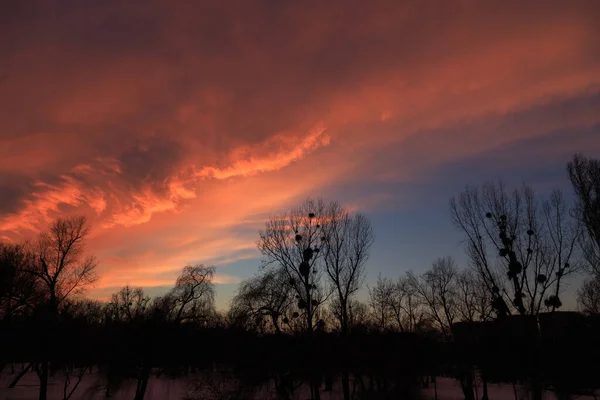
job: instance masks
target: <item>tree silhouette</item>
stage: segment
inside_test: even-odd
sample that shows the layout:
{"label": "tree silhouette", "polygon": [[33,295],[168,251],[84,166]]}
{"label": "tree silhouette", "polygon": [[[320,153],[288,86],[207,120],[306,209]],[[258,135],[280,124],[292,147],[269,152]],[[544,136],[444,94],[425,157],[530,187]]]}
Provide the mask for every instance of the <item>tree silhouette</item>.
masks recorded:
{"label": "tree silhouette", "polygon": [[582,246],[588,267],[597,274],[600,274],[600,160],[592,159],[587,158],[580,154],[576,154],[567,166],[569,177],[576,196],[576,205],[575,209],[577,217],[585,227],[585,235],[582,236]]}
{"label": "tree silhouette", "polygon": [[[44,336],[43,348],[48,352],[53,345],[50,337],[56,325],[60,306],[70,297],[83,293],[87,287],[96,281],[96,261],[93,256],[85,257],[85,239],[89,232],[89,227],[84,216],[74,216],[76,217],[60,218],[51,223],[47,231],[43,232],[40,236],[35,247],[36,256],[37,260],[29,271],[39,284],[42,292],[43,300],[39,306],[38,313],[40,320],[49,330],[50,335]],[[46,400],[49,369],[48,354],[41,355],[41,361],[36,371],[40,379],[40,387],[39,400]]]}
{"label": "tree silhouette", "polygon": [[561,193],[556,190],[540,207],[531,188],[526,186],[509,193],[502,183],[489,183],[480,188],[468,188],[450,203],[453,222],[464,233],[467,244],[467,252],[472,266],[492,297],[494,310],[499,315],[508,315],[516,312],[521,315],[537,315],[544,306],[552,311],[563,305],[559,297],[562,282],[568,276],[577,272],[580,262],[576,244],[581,234],[581,230],[576,220],[570,218],[567,205]]}
{"label": "tree silhouette", "polygon": [[581,226],[578,221],[570,216],[568,205],[560,191],[553,191],[548,199],[540,203],[531,188],[526,184],[510,193],[501,182],[484,184],[481,188],[468,188],[458,197],[451,200],[450,205],[453,222],[464,233],[467,244],[467,253],[472,267],[492,298],[492,306],[497,316],[503,319],[516,313],[520,318],[512,318],[497,326],[505,334],[502,340],[509,341],[515,328],[527,342],[526,346],[515,343],[509,350],[527,355],[531,363],[516,366],[529,375],[534,400],[541,399],[543,389],[540,372],[541,355],[543,351],[536,321],[542,310],[555,311],[563,305],[560,296],[561,284],[567,276],[577,273],[581,263],[577,245],[581,234]]}
{"label": "tree silhouette", "polygon": [[326,220],[323,225],[322,230],[325,239],[322,249],[325,268],[332,291],[336,297],[339,304],[339,321],[342,333],[348,333],[349,327],[349,311],[350,301],[363,284],[365,276],[365,264],[370,255],[370,248],[374,241],[374,232],[368,219],[362,214],[351,215],[348,210],[333,202],[326,207]]}
{"label": "tree silhouette", "polygon": [[312,332],[316,326],[317,311],[325,299],[322,286],[323,266],[323,259],[320,247],[325,244],[326,238],[323,234],[322,226],[326,221],[326,206],[322,200],[307,199],[303,204],[289,212],[269,219],[264,229],[259,234],[258,248],[266,258],[263,267],[280,269],[282,274],[286,277],[289,288],[294,293],[297,300],[297,311],[293,315],[294,319],[303,316],[306,332]]}
{"label": "tree silhouette", "polygon": [[389,330],[403,332],[423,332],[431,329],[431,325],[424,311],[424,307],[415,290],[409,283],[409,276],[400,276],[396,281],[383,277],[379,275],[375,286],[369,289],[370,306],[373,313],[373,318],[377,326],[383,330]]}
{"label": "tree silhouette", "polygon": [[[140,357],[136,379],[137,383],[135,400],[142,400],[145,395],[150,377],[155,366],[157,356],[152,348],[152,343],[159,339],[156,335],[162,329],[176,328],[185,323],[194,323],[206,326],[213,320],[216,313],[214,307],[214,277],[215,267],[207,267],[201,263],[184,267],[173,288],[165,296],[157,298],[150,303],[141,333],[143,337],[142,343],[144,350]],[[147,335],[144,330],[152,331]]]}
{"label": "tree silhouette", "polygon": [[[322,279],[324,266],[321,247],[326,244],[327,238],[323,232],[323,227],[327,220],[327,207],[321,199],[317,200],[308,199],[290,212],[271,218],[267,222],[264,230],[259,233],[258,248],[266,258],[263,267],[279,269],[286,278],[291,292],[295,294],[297,302],[297,311],[293,312],[292,318],[296,319],[302,316],[304,331],[310,335],[325,322],[321,319],[317,319],[319,315],[319,309],[326,299],[323,292]],[[317,374],[313,372],[311,376],[311,392],[314,399],[320,400],[319,381]]]}
{"label": "tree silhouette", "polygon": [[174,288],[165,296],[163,300],[170,304],[169,314],[169,318],[176,323],[180,323],[186,321],[193,321],[206,323],[213,317],[215,312],[214,303],[214,281],[215,266],[207,267],[202,264],[185,266],[177,280]]}
{"label": "tree silhouette", "polygon": [[[335,296],[338,321],[343,335],[347,335],[350,328],[350,307],[352,298],[360,288],[364,281],[365,275],[365,264],[370,254],[370,248],[374,240],[374,232],[368,219],[362,214],[351,215],[349,211],[333,201],[325,209],[325,220],[321,228],[324,240],[321,246],[326,274],[329,279],[330,289]],[[347,371],[342,372],[342,385],[344,400],[350,400],[349,377]]]}
{"label": "tree silhouette", "polygon": [[600,315],[600,160],[586,158],[581,154],[576,154],[567,165],[568,174],[576,197],[575,215],[585,228],[580,243],[586,263],[587,270],[592,274],[583,283],[578,292],[578,303],[582,311],[589,315]]}
{"label": "tree silhouette", "polygon": [[431,269],[418,276],[410,271],[408,274],[408,283],[421,303],[424,305],[429,320],[432,321],[443,337],[452,338],[451,326],[458,318],[457,288],[459,272],[456,264],[451,257],[446,257],[435,260]]}
{"label": "tree silhouette", "polygon": [[456,299],[456,305],[459,319],[462,321],[471,322],[491,320],[493,314],[492,299],[491,295],[488,291],[478,275],[472,269],[464,269],[459,272],[457,278],[455,291]]}
{"label": "tree silhouette", "polygon": [[[372,316],[368,305],[356,299],[349,299],[347,310],[348,316],[348,330],[351,331],[357,328],[363,330],[372,328],[373,323]],[[341,326],[340,324],[342,309],[337,298],[333,297],[329,302],[328,312],[329,310],[329,318],[326,325],[332,329],[332,330],[341,332]]]}
{"label": "tree silhouette", "polygon": [[387,330],[393,322],[393,313],[395,309],[394,305],[402,301],[401,293],[397,294],[401,296],[398,299],[392,280],[379,274],[376,283],[373,287],[369,287],[369,303],[373,317],[374,324],[381,330]]}
{"label": "tree silhouette", "polygon": [[600,316],[600,276],[595,275],[585,280],[577,293],[578,298],[578,302],[580,309],[584,314],[592,316]]}
{"label": "tree silhouette", "polygon": [[0,319],[7,320],[14,316],[31,314],[34,308],[34,305],[39,303],[42,297],[41,288],[37,279],[31,279],[30,271],[36,260],[35,254],[29,250],[26,246],[18,244],[8,244],[0,243]]}
{"label": "tree silhouette", "polygon": [[294,298],[286,281],[286,276],[281,269],[266,271],[256,276],[241,282],[231,303],[229,313],[229,319],[234,326],[255,330],[259,332],[273,332],[280,333],[291,325],[293,319],[292,315],[295,311],[292,307]]}
{"label": "tree silhouette", "polygon": [[112,294],[110,302],[106,306],[106,312],[111,321],[124,322],[138,321],[146,317],[151,299],[146,295],[141,287],[135,288],[131,288],[128,284],[116,293]]}

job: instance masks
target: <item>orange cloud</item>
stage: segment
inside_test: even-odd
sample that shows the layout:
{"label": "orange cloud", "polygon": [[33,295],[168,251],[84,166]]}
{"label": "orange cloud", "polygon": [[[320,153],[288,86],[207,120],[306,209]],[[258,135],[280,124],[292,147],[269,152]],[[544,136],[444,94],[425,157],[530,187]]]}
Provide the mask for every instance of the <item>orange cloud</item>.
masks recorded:
{"label": "orange cloud", "polygon": [[17,231],[21,229],[37,231],[41,228],[60,212],[62,206],[68,206],[75,208],[83,206],[87,204],[96,212],[101,212],[105,209],[106,205],[104,194],[101,190],[86,187],[83,183],[68,175],[62,175],[58,184],[50,184],[43,182],[35,182],[35,190],[31,193],[30,198],[23,200],[23,205],[18,213],[6,216],[0,221],[0,231]]}
{"label": "orange cloud", "polygon": [[[182,170],[179,174],[166,177],[162,184],[162,191],[155,190],[151,183],[145,184],[128,195],[114,192],[108,195],[116,198],[116,205],[107,211],[108,215],[101,224],[104,229],[119,225],[128,226],[149,222],[155,213],[179,210],[186,200],[195,199],[198,179],[227,179],[232,177],[254,175],[261,172],[275,171],[303,158],[320,147],[329,144],[329,138],[322,127],[316,127],[299,141],[291,135],[279,134],[270,138],[266,143],[252,147],[246,146],[233,149],[228,157],[232,165],[225,168],[203,167],[199,169],[193,165]],[[97,214],[103,214],[108,204],[105,186],[114,191],[115,186],[110,179],[122,173],[118,160],[100,159],[101,170],[91,164],[80,164],[70,170],[74,174],[83,178],[100,174],[105,175],[107,180],[90,182],[67,174],[61,176],[59,184],[36,183],[37,190],[31,193],[31,197],[23,201],[24,206],[18,213],[5,217],[0,224],[0,231],[9,231],[24,228],[34,230],[40,227],[39,223],[46,223],[60,212],[64,205],[75,209],[86,204]]]}
{"label": "orange cloud", "polygon": [[[291,163],[302,159],[308,154],[322,146],[327,146],[330,142],[330,138],[325,133],[325,128],[321,127],[316,127],[307,136],[302,139],[298,145],[292,144],[296,141],[293,133],[283,134],[278,134],[272,137],[265,143],[258,146],[251,147],[247,146],[235,149],[229,157],[234,159],[232,165],[223,169],[212,167],[204,167],[195,174],[199,177],[207,177],[219,179],[227,179],[233,177],[254,175],[261,172],[275,171],[285,167]],[[264,155],[257,157],[253,155],[257,152],[264,152],[263,148],[271,148],[275,147],[282,150],[271,151]]]}

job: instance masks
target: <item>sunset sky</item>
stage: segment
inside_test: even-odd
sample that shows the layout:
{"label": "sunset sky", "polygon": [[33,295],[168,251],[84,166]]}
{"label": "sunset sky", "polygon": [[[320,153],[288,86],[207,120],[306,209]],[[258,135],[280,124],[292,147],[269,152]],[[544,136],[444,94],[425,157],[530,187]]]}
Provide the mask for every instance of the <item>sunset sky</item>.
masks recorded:
{"label": "sunset sky", "polygon": [[370,216],[377,236],[369,264],[368,283],[380,273],[391,277],[428,268],[436,257],[451,255],[466,266],[461,235],[451,224],[447,202],[467,185],[501,178],[511,185],[527,181],[542,195],[554,188],[570,189],[564,165],[574,152],[600,157],[600,1],[594,1],[286,1],[140,1],[4,1],[0,11],[0,239],[15,241],[32,236],[55,216],[72,213],[88,215],[93,227],[87,248],[98,257],[101,278],[89,296],[105,298],[125,284],[144,286],[152,294],[166,290],[187,263],[216,264],[217,306],[225,309],[238,281],[255,274],[261,261],[255,242],[266,217],[302,202],[308,196],[337,200]]}

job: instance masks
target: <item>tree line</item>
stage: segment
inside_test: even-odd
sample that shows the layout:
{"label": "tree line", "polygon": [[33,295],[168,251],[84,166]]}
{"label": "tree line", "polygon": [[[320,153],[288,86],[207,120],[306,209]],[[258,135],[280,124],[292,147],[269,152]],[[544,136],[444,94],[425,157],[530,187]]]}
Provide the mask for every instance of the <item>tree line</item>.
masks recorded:
{"label": "tree line", "polygon": [[[468,265],[461,267],[450,257],[438,257],[425,272],[413,272],[394,278],[379,276],[363,301],[357,294],[365,285],[366,269],[376,234],[368,218],[337,203],[311,198],[288,212],[270,217],[258,235],[257,246],[264,258],[255,275],[241,283],[226,313],[215,310],[214,267],[198,264],[184,267],[170,292],[151,299],[142,288],[125,286],[104,302],[84,298],[85,290],[98,279],[96,258],[87,255],[84,244],[91,228],[83,216],[58,218],[37,237],[22,243],[0,243],[0,373],[11,374],[11,388],[30,370],[39,377],[39,400],[46,400],[50,378],[61,382],[64,400],[74,396],[85,374],[96,370],[101,378],[94,389],[109,397],[129,382],[135,385],[134,400],[144,399],[151,378],[195,376],[190,398],[256,398],[265,389],[271,398],[292,399],[305,389],[312,399],[320,399],[324,391],[339,389],[344,399],[414,398],[422,385],[435,384],[435,377],[444,375],[458,378],[466,400],[489,400],[488,382],[525,383],[536,400],[549,388],[561,394],[591,392],[599,386],[595,368],[583,366],[596,355],[600,308],[600,161],[575,155],[566,168],[574,190],[574,202],[557,190],[542,198],[526,185],[510,191],[501,181],[468,188],[450,201],[450,217],[464,237]],[[578,294],[579,312],[563,312],[562,294],[571,277],[585,277]]]}

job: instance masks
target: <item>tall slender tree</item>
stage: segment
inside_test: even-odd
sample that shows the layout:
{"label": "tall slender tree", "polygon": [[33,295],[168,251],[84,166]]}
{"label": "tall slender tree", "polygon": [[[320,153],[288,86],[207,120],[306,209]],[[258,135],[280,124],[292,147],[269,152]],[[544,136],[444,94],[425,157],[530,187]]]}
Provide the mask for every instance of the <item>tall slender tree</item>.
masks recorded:
{"label": "tall slender tree", "polygon": [[450,257],[444,257],[434,261],[431,269],[418,276],[410,271],[408,274],[408,283],[422,304],[423,304],[428,315],[428,319],[436,326],[444,338],[452,338],[452,324],[458,320],[459,311],[457,302],[458,282],[459,272],[455,261]]}
{"label": "tall slender tree", "polygon": [[[85,217],[81,216],[75,216],[66,218],[60,218],[51,223],[48,229],[40,235],[36,248],[36,260],[29,272],[37,281],[40,286],[43,299],[38,310],[38,315],[50,335],[56,323],[60,306],[71,297],[82,293],[97,280],[96,269],[97,262],[94,256],[85,256],[85,241],[90,229]],[[39,400],[46,400],[47,396],[48,376],[49,370],[48,353],[42,357],[37,370],[40,381],[40,387]],[[43,346],[45,352],[49,352],[53,344],[49,335],[45,335]]]}
{"label": "tall slender tree", "polygon": [[[336,315],[343,335],[348,335],[350,328],[350,308],[353,298],[364,282],[365,274],[365,266],[370,254],[370,249],[374,240],[374,232],[369,220],[362,214],[352,215],[349,210],[343,207],[336,202],[331,202],[326,209],[326,217],[322,229],[324,239],[323,250],[324,267],[329,281],[330,290],[335,297],[335,302],[338,306]],[[347,371],[342,371],[342,387],[344,399],[350,400],[350,392],[349,375]]]}
{"label": "tall slender tree", "polygon": [[326,219],[322,229],[325,240],[323,247],[323,257],[326,274],[332,291],[336,297],[339,304],[339,323],[343,333],[347,333],[349,329],[349,307],[351,299],[358,291],[364,282],[365,276],[365,265],[370,255],[370,249],[374,241],[375,235],[369,220],[362,214],[351,214],[349,210],[343,207],[336,202],[331,202],[326,209]]}
{"label": "tall slender tree", "polygon": [[[507,190],[502,182],[485,184],[481,187],[468,188],[457,198],[452,199],[450,205],[453,222],[464,233],[467,244],[467,253],[472,267],[492,298],[492,306],[498,318],[516,314],[527,319],[522,320],[527,328],[524,332],[530,342],[528,347],[533,354],[538,354],[542,351],[535,319],[542,311],[555,311],[561,307],[560,291],[565,278],[577,272],[580,266],[580,259],[577,244],[581,235],[580,223],[569,215],[569,207],[560,191],[553,191],[549,198],[541,202],[536,197],[532,188],[526,185],[512,191]],[[531,369],[531,385],[534,400],[542,398],[542,385],[538,366]],[[540,357],[532,356],[538,363]]]}
{"label": "tall slender tree", "polygon": [[585,233],[581,238],[581,242],[585,257],[587,266],[594,273],[600,275],[600,160],[587,158],[581,154],[576,154],[567,166],[569,177],[576,196],[576,205],[575,209],[576,215],[579,220],[585,227]]}
{"label": "tall slender tree", "polygon": [[279,270],[286,279],[286,283],[297,299],[297,311],[293,313],[294,318],[303,317],[306,331],[312,332],[316,325],[317,311],[326,298],[323,286],[323,258],[321,248],[326,242],[322,227],[326,223],[327,215],[327,206],[322,200],[307,199],[303,204],[289,212],[270,218],[266,223],[265,229],[259,233],[258,248],[265,257],[263,268]]}
{"label": "tall slender tree", "polygon": [[[296,297],[298,311],[292,313],[292,317],[303,317],[305,331],[312,332],[317,328],[322,329],[324,322],[318,317],[321,305],[333,294],[337,312],[333,313],[338,317],[341,330],[344,334],[348,332],[350,324],[350,306],[354,296],[363,282],[365,274],[365,264],[369,257],[369,251],[374,239],[374,233],[369,221],[365,216],[358,214],[352,215],[349,210],[334,202],[326,203],[321,199],[307,199],[304,203],[290,212],[269,219],[264,230],[260,232],[258,248],[266,258],[263,266],[280,271],[285,278],[289,289]],[[349,398],[349,388],[348,377],[344,374],[343,379],[344,398]],[[318,388],[313,385],[313,397],[318,398]]]}
{"label": "tall slender tree", "polygon": [[555,190],[549,198],[540,204],[531,188],[526,185],[509,193],[503,183],[486,183],[481,187],[468,188],[457,198],[450,202],[452,218],[456,226],[464,233],[467,245],[466,251],[472,266],[492,297],[494,310],[499,315],[519,314],[524,315],[536,315],[544,309],[552,311],[561,307],[562,303],[559,296],[563,280],[578,271],[580,260],[576,245],[581,235],[580,224],[569,215],[569,208],[561,192]]}

